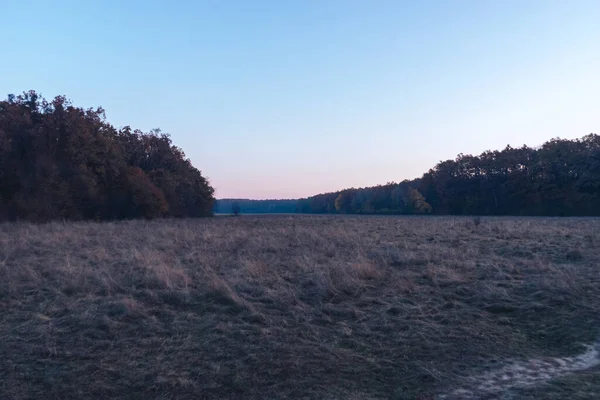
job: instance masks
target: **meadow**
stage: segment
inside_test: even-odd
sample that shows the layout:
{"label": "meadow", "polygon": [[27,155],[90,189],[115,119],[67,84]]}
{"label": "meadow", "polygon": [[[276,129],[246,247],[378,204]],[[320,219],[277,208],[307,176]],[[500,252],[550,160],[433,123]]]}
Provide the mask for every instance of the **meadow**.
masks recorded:
{"label": "meadow", "polygon": [[[418,399],[451,398],[596,399],[600,392],[600,371],[586,345],[597,343],[600,334],[600,220],[591,218],[524,218],[296,216],[292,215],[94,223],[0,224],[0,393],[4,399],[368,399]],[[592,357],[589,365],[555,375],[521,370],[482,388],[478,379],[516,362],[565,360],[587,351]],[[536,377],[533,385],[522,384],[519,375],[530,374]]]}

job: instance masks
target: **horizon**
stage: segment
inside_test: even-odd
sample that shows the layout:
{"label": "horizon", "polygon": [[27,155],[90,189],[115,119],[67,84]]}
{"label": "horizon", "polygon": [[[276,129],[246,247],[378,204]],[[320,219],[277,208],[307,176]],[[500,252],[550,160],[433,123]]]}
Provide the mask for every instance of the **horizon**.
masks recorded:
{"label": "horizon", "polygon": [[354,187],[365,187],[417,178],[440,161],[507,147],[538,146],[553,138],[575,139],[600,130],[600,115],[597,110],[600,87],[600,3],[595,1],[510,1],[499,3],[425,1],[420,3],[385,1],[376,3],[334,0],[323,4],[314,0],[298,4],[227,2],[182,2],[176,7],[157,1],[103,2],[102,7],[73,1],[51,3],[36,1],[5,4],[0,20],[6,30],[5,58],[14,61],[0,65],[0,83],[5,95],[33,89],[47,98],[65,94],[77,107],[105,107],[108,121],[116,127],[128,125],[147,131],[157,127],[169,134],[216,190],[215,197],[260,200],[283,199],[293,200]]}

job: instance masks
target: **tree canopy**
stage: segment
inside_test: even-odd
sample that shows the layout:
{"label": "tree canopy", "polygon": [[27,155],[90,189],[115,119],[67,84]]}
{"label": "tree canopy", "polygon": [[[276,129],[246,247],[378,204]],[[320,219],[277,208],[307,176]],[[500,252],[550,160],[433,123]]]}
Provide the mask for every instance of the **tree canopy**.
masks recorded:
{"label": "tree canopy", "polygon": [[305,213],[406,214],[501,215],[560,216],[600,216],[600,135],[590,134],[579,139],[553,139],[536,148],[527,147],[513,148],[509,146],[500,151],[487,151],[477,156],[460,154],[453,160],[442,161],[418,179],[366,188],[348,189],[338,192],[321,194],[298,201],[297,211]]}
{"label": "tree canopy", "polygon": [[212,215],[214,190],[198,169],[194,167],[181,149],[173,145],[170,136],[157,130],[147,133],[127,127],[117,129],[107,122],[103,108],[87,109],[76,107],[62,95],[48,102],[33,90],[18,96],[11,95],[4,101],[0,101],[0,220],[21,220],[44,221],[55,219],[95,219],[99,220],[164,217],[199,217]]}
{"label": "tree canopy", "polygon": [[265,214],[288,213],[296,213],[297,200],[281,199],[252,200],[250,199],[235,199],[228,198],[215,200],[214,213],[221,213],[225,214],[233,212],[233,207],[238,206],[238,213],[247,214]]}

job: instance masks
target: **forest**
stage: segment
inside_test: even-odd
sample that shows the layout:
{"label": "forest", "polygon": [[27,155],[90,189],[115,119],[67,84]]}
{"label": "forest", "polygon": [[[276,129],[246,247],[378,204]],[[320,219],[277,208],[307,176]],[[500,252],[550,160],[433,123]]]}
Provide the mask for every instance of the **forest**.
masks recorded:
{"label": "forest", "polygon": [[366,188],[353,188],[335,192],[322,194],[298,200],[297,213],[391,214],[485,215],[544,216],[600,216],[600,135],[590,134],[578,139],[553,139],[536,148],[526,146],[515,148],[508,146],[500,151],[487,151],[477,156],[460,154],[453,160],[442,161],[420,178]]}
{"label": "forest", "polygon": [[58,219],[71,220],[105,220],[168,217],[202,217],[212,215],[214,191],[207,180],[191,163],[180,148],[174,146],[169,135],[156,130],[146,133],[126,127],[117,129],[106,121],[103,108],[84,109],[75,106],[62,95],[48,101],[33,90],[18,96],[11,95],[0,103],[0,221],[13,220],[24,220],[40,222]]}
{"label": "forest", "polygon": [[57,219],[79,220],[84,219],[103,220],[168,217],[202,217],[220,213],[234,213],[391,214],[577,216],[600,216],[600,135],[592,134],[573,140],[555,138],[538,147],[507,148],[475,155],[459,154],[455,159],[442,161],[417,179],[364,188],[351,188],[301,199],[276,200],[214,199],[214,189],[198,169],[193,166],[181,148],[174,145],[169,135],[157,130],[143,132],[126,126],[118,129],[108,123],[103,108],[83,109],[75,106],[62,95],[49,102],[32,90],[0,102],[0,221],[11,220],[47,221]]}

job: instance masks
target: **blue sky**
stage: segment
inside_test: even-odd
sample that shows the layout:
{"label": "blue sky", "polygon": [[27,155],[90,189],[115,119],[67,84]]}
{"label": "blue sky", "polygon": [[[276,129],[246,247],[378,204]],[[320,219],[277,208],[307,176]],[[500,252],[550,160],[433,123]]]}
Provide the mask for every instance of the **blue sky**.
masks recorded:
{"label": "blue sky", "polygon": [[553,137],[576,138],[600,129],[600,1],[573,0],[465,1],[304,0],[172,1],[50,1],[4,0],[0,8],[1,54],[0,95],[34,89],[48,98],[64,93],[79,107],[104,106],[110,123],[148,130],[156,127],[168,132],[215,187],[217,197],[281,198],[298,197],[350,187],[360,187],[417,177],[441,160],[507,146],[538,145]]}

